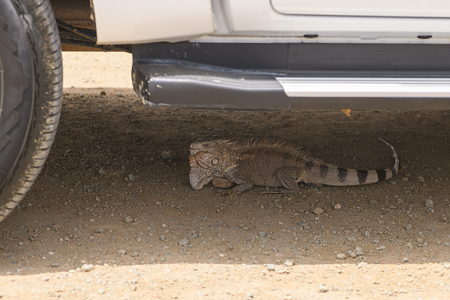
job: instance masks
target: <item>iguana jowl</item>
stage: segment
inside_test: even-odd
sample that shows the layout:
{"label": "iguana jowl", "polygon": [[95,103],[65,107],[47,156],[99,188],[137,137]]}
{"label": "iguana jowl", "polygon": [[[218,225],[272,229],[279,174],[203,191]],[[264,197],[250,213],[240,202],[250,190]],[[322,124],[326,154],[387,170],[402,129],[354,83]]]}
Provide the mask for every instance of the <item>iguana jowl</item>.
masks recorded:
{"label": "iguana jowl", "polygon": [[247,140],[240,142],[235,142],[227,140],[216,140],[192,143],[190,147],[190,183],[194,189],[200,189],[216,177],[225,178],[238,185],[225,192],[231,195],[243,192],[250,189],[254,186],[279,187],[284,187],[289,190],[298,190],[298,182],[321,185],[342,186],[360,185],[373,183],[393,177],[399,171],[399,161],[393,146],[381,139],[385,143],[392,149],[395,162],[392,168],[381,170],[365,170],[343,169],[314,158],[307,152],[303,150],[298,146],[282,141],[267,139]]}

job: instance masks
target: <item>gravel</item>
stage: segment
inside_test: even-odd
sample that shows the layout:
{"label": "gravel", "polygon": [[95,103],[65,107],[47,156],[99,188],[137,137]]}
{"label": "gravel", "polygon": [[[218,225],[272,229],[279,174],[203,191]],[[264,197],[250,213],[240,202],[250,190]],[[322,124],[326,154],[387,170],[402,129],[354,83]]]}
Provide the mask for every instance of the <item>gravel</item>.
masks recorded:
{"label": "gravel", "polygon": [[319,292],[322,293],[328,292],[328,288],[324,285],[320,285],[319,288]]}
{"label": "gravel", "polygon": [[130,216],[126,216],[124,219],[124,222],[127,223],[132,223],[136,220],[134,218]]}
{"label": "gravel", "polygon": [[186,238],[182,239],[178,242],[178,245],[182,247],[186,247],[188,246],[190,242],[189,239],[184,239]]}
{"label": "gravel", "polygon": [[343,253],[338,253],[336,257],[338,258],[336,259],[345,259],[346,257],[347,256]]}

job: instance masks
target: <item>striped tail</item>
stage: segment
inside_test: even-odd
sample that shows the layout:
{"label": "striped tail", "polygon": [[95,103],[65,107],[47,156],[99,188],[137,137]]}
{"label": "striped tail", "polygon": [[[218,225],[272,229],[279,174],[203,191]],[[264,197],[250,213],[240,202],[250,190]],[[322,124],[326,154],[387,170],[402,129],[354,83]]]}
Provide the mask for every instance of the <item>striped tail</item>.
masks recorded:
{"label": "striped tail", "polygon": [[400,166],[398,157],[394,147],[381,138],[378,138],[391,148],[395,161],[394,165],[392,168],[381,170],[361,170],[338,168],[331,168],[326,165],[315,166],[309,169],[309,183],[320,184],[334,186],[349,186],[369,184],[392,178],[394,176],[398,173]]}

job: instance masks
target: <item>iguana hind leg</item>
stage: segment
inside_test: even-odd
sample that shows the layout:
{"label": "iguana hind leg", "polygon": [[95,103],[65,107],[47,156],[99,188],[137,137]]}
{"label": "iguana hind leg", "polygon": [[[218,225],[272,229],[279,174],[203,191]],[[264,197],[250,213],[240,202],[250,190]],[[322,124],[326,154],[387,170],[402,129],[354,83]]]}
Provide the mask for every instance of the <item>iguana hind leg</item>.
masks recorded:
{"label": "iguana hind leg", "polygon": [[286,189],[295,191],[299,190],[298,184],[297,183],[302,181],[303,182],[307,183],[306,172],[303,168],[297,167],[283,167],[285,168],[280,168],[275,171],[277,177],[281,182],[282,184]]}

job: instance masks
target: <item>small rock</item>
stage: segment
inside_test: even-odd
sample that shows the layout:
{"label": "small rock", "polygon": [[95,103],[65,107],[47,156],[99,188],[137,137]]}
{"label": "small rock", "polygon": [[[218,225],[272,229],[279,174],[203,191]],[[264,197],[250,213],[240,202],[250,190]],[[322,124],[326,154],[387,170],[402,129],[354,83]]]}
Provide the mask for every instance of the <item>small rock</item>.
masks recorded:
{"label": "small rock", "polygon": [[160,238],[161,241],[165,241],[166,239],[167,238],[163,235],[161,235]]}
{"label": "small rock", "polygon": [[369,231],[365,231],[364,234],[365,237],[370,237],[370,232]]}
{"label": "small rock", "polygon": [[262,232],[259,232],[259,236],[264,237],[266,236],[266,234],[263,230]]}
{"label": "small rock", "polygon": [[324,285],[320,285],[319,288],[319,292],[323,293],[328,292],[328,288]]}
{"label": "small rock", "polygon": [[317,215],[319,215],[323,213],[324,211],[322,208],[318,207],[316,208],[315,208],[313,212]]}
{"label": "small rock", "polygon": [[128,181],[133,182],[137,179],[136,178],[134,174],[129,174],[128,177]]}
{"label": "small rock", "polygon": [[396,199],[396,202],[400,204],[404,204],[404,200],[401,199],[401,198],[397,198],[399,199]]}
{"label": "small rock", "polygon": [[106,94],[106,93],[103,89],[100,93],[101,96],[105,96]]}
{"label": "small rock", "polygon": [[341,209],[341,205],[340,204],[336,204],[334,207],[335,210],[340,210]]}
{"label": "small rock", "polygon": [[408,182],[409,178],[407,177],[403,177],[400,179],[404,182]]}
{"label": "small rock", "polygon": [[407,224],[405,227],[405,230],[410,231],[408,230],[412,230],[412,225],[411,224]]}
{"label": "small rock", "polygon": [[49,266],[54,267],[59,267],[59,263],[51,263],[51,265]]}
{"label": "small rock", "polygon": [[249,292],[247,292],[246,297],[247,300],[249,300],[253,299],[253,293]]}
{"label": "small rock", "polygon": [[364,254],[363,249],[360,247],[356,247],[355,252],[356,255],[359,256],[363,256]]}
{"label": "small rock", "polygon": [[228,188],[233,186],[235,184],[225,178],[213,178],[212,183],[215,187],[222,188]]}
{"label": "small rock", "polygon": [[374,199],[371,199],[367,202],[372,205],[379,203],[378,202],[378,201]]}
{"label": "small rock", "polygon": [[162,156],[160,157],[166,160],[173,160],[174,158],[174,152],[173,150],[169,150],[167,151],[162,151],[160,156]]}
{"label": "small rock", "polygon": [[422,176],[418,176],[417,178],[418,182],[423,183],[425,182],[424,178]]}
{"label": "small rock", "polygon": [[91,264],[85,264],[79,269],[83,272],[88,272],[92,271],[93,267],[93,265]]}
{"label": "small rock", "polygon": [[105,228],[96,228],[95,231],[95,233],[104,233],[106,231]]}
{"label": "small rock", "polygon": [[267,270],[270,271],[275,271],[275,265],[273,264],[268,264],[267,266]]}
{"label": "small rock", "polygon": [[140,253],[136,251],[134,252],[133,252],[129,255],[132,257],[139,257],[140,255]]}
{"label": "small rock", "polygon": [[49,281],[50,279],[51,278],[47,276],[43,276],[41,279],[43,280],[41,281]]}
{"label": "small rock", "polygon": [[107,173],[104,169],[100,169],[98,172],[98,173],[100,176],[104,176],[108,174]]}
{"label": "small rock", "polygon": [[345,259],[346,257],[347,256],[343,253],[338,253],[336,257],[338,258],[336,259]]}
{"label": "small rock", "polygon": [[350,257],[352,258],[356,258],[357,256],[355,252],[354,251],[350,251],[349,254]]}
{"label": "small rock", "polygon": [[102,289],[100,289],[96,292],[98,292],[98,294],[105,294],[105,291]]}
{"label": "small rock", "polygon": [[284,264],[287,266],[293,266],[294,264],[294,260],[292,259],[286,259]]}
{"label": "small rock", "polygon": [[187,247],[189,244],[189,239],[182,239],[178,242],[179,246],[183,247]]}
{"label": "small rock", "polygon": [[134,222],[134,218],[130,216],[126,216],[124,219],[124,222],[127,223],[133,223]]}
{"label": "small rock", "polygon": [[405,256],[402,260],[402,262],[409,262],[409,259],[406,257]]}
{"label": "small rock", "polygon": [[125,255],[126,254],[126,250],[122,249],[118,249],[120,250],[117,250],[117,254],[120,255]]}
{"label": "small rock", "polygon": [[425,204],[426,207],[430,208],[434,207],[434,201],[431,199],[426,199]]}
{"label": "small rock", "polygon": [[312,230],[311,228],[307,223],[303,222],[298,222],[298,225],[301,227],[305,230]]}
{"label": "small rock", "polygon": [[234,248],[232,244],[229,244],[228,247],[229,250],[233,250]]}

